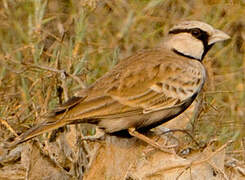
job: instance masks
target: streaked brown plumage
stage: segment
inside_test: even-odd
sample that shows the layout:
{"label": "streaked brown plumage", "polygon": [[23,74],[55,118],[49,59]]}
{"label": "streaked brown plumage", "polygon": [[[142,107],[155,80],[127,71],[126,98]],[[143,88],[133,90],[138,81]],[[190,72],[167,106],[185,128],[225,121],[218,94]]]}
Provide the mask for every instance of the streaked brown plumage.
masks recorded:
{"label": "streaked brown plumage", "polygon": [[139,131],[144,131],[157,126],[175,117],[181,113],[191,104],[202,88],[205,81],[206,75],[205,69],[201,62],[207,52],[215,42],[226,40],[230,37],[223,32],[213,28],[209,25],[198,21],[187,21],[179,24],[171,29],[167,38],[162,46],[158,48],[139,52],[123,60],[109,72],[99,79],[91,86],[79,93],[79,96],[73,98],[55,111],[40,124],[33,127],[18,137],[12,145],[15,145],[43,133],[62,126],[76,122],[85,122],[95,124],[104,129],[106,133],[116,133],[133,128]]}

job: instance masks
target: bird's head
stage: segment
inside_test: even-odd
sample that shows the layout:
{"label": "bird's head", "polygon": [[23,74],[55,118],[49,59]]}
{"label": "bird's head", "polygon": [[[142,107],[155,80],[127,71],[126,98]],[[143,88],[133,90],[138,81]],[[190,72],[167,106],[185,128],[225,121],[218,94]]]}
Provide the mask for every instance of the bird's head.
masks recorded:
{"label": "bird's head", "polygon": [[165,44],[166,46],[175,52],[181,55],[196,59],[201,61],[212,46],[213,45],[217,42],[226,40],[230,38],[230,36],[223,32],[219,30],[214,28],[208,24],[198,21],[185,21],[176,25],[172,28],[170,30],[168,34],[168,39]]}

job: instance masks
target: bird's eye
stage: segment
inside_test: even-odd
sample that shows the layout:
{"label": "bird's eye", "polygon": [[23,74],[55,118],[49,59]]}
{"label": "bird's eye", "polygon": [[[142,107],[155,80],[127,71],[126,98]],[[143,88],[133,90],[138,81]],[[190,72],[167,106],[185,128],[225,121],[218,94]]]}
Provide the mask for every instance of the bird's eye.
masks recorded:
{"label": "bird's eye", "polygon": [[201,30],[196,28],[191,30],[191,34],[196,37],[199,37],[201,34]]}

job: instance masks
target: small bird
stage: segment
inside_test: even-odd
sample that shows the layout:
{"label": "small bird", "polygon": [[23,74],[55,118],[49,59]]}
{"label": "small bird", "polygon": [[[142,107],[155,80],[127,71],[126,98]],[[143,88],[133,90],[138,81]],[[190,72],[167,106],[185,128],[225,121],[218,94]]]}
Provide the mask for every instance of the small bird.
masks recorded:
{"label": "small bird", "polygon": [[206,77],[206,71],[202,63],[203,58],[213,45],[217,42],[226,40],[230,38],[227,34],[214,28],[208,24],[198,21],[184,21],[174,26],[169,32],[162,45],[154,49],[140,51],[129,57],[121,60],[113,69],[108,72],[89,87],[81,91],[79,95],[75,96],[44,118],[42,122],[31,128],[18,137],[8,146],[14,146],[30,139],[45,132],[70,124],[77,123],[90,123],[96,125],[108,134],[118,134],[126,132],[132,136],[135,136],[149,143],[155,147],[160,147],[157,143],[140,133],[147,131],[172,119],[180,114],[189,107],[201,90],[204,84]]}

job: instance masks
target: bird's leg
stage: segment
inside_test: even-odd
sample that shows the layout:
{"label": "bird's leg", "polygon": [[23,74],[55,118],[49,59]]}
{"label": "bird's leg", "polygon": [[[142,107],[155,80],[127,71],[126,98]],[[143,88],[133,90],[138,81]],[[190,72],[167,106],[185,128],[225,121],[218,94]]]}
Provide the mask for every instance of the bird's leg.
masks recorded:
{"label": "bird's leg", "polygon": [[155,141],[142,134],[138,132],[137,132],[135,128],[129,128],[128,131],[130,135],[136,137],[141,140],[160,150],[167,153],[173,154],[173,151],[170,150],[165,147],[165,148],[160,145]]}

